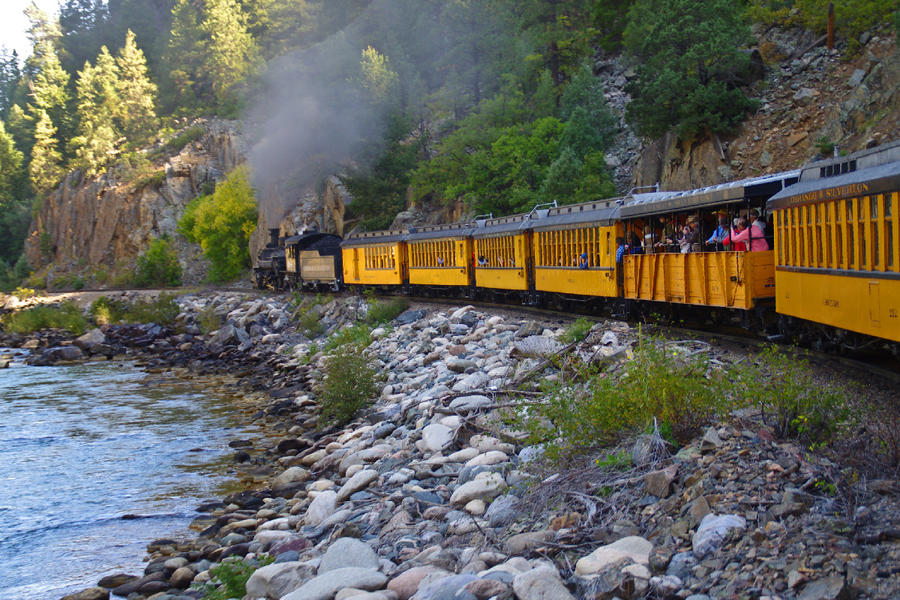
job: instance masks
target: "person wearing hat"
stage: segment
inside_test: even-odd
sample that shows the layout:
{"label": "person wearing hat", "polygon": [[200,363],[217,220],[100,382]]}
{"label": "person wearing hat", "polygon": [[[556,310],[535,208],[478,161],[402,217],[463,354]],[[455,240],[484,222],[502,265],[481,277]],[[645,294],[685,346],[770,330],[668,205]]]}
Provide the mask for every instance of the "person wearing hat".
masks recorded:
{"label": "person wearing hat", "polygon": [[580,260],[578,266],[579,269],[588,269],[588,254],[584,252],[580,255]]}

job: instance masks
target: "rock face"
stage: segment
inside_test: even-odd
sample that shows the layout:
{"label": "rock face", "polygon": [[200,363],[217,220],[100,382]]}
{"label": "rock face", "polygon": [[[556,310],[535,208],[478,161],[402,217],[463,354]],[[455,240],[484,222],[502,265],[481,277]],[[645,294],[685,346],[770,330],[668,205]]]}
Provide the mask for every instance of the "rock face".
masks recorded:
{"label": "rock face", "polygon": [[[93,181],[83,181],[80,171],[71,171],[58,188],[43,200],[40,211],[33,221],[25,246],[26,259],[34,266],[45,264],[50,260],[61,266],[85,259],[90,265],[110,267],[119,261],[132,260],[147,247],[152,239],[169,234],[177,245],[176,229],[177,221],[189,201],[207,191],[243,160],[245,150],[236,123],[217,119],[196,121],[190,127],[203,127],[206,131],[198,140],[188,143],[176,156],[171,156],[158,172],[165,176],[160,183],[151,183],[143,186],[127,182],[128,176],[119,169],[113,169]],[[183,262],[193,258],[198,250],[181,241],[178,251]]]}

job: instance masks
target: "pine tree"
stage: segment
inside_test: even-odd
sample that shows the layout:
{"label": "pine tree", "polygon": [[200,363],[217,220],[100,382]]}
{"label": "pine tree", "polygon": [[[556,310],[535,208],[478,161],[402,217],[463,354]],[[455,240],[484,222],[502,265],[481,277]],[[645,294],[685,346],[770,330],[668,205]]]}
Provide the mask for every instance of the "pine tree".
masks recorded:
{"label": "pine tree", "polygon": [[36,121],[34,131],[34,145],[31,152],[31,160],[29,166],[29,173],[32,186],[38,194],[44,194],[50,191],[60,180],[63,174],[61,154],[58,149],[58,142],[56,136],[56,129],[46,111],[42,109],[36,109]]}
{"label": "pine tree", "polygon": [[16,149],[12,136],[6,130],[1,120],[0,123],[0,207],[6,206],[11,201],[15,194],[16,188],[19,184],[21,179],[21,169],[23,161],[23,154]]}
{"label": "pine tree", "polygon": [[117,85],[118,107],[116,114],[122,132],[131,144],[135,145],[145,140],[154,129],[157,121],[154,105],[155,105],[157,89],[155,84],[151,82],[148,75],[146,61],[143,53],[136,43],[134,34],[130,29],[126,36],[125,44],[116,58],[116,64],[118,68],[118,80]]}
{"label": "pine tree", "polygon": [[117,64],[104,45],[97,59],[97,64],[94,68],[87,62],[80,73],[76,87],[78,99],[77,111],[79,120],[77,134],[69,143],[75,158],[75,165],[84,170],[86,176],[93,176],[105,166],[115,151],[116,141],[119,136],[114,123],[115,116],[121,109],[121,103],[118,96],[119,81]]}
{"label": "pine tree", "polygon": [[172,11],[172,23],[164,61],[170,67],[165,82],[165,96],[166,104],[191,109],[196,103],[198,97],[203,95],[198,78],[203,59],[202,50],[203,34],[199,27],[201,10],[197,0],[178,0]]}
{"label": "pine tree", "polygon": [[248,30],[245,16],[236,0],[205,0],[205,15],[200,27],[206,38],[204,57],[204,69],[208,75],[214,96],[221,107],[234,101],[233,87],[252,73],[256,66],[259,54],[256,44]]}
{"label": "pine tree", "polygon": [[0,120],[6,119],[13,104],[17,86],[21,76],[18,55],[15,50],[10,51],[3,47],[0,51]]}

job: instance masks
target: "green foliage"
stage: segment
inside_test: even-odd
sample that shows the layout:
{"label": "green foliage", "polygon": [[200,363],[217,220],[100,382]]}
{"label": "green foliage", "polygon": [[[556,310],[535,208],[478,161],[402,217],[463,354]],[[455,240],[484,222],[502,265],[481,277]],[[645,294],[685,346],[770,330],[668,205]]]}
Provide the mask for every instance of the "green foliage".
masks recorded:
{"label": "green foliage", "polygon": [[664,424],[670,427],[675,440],[680,443],[686,441],[714,417],[726,414],[734,406],[734,399],[728,391],[725,374],[712,368],[704,357],[695,356],[661,340],[641,338],[630,359],[613,372],[606,373],[590,367],[580,367],[574,381],[552,382],[546,385],[547,402],[537,407],[529,407],[520,411],[518,424],[531,434],[531,441],[546,443],[548,456],[555,461],[574,451],[611,446],[622,439],[644,431],[649,426]]}
{"label": "green foliage", "polygon": [[223,183],[217,186],[215,192],[210,196],[201,197],[190,202],[178,224],[178,231],[190,241],[200,245],[206,258],[210,261],[209,279],[214,282],[230,281],[238,277],[242,271],[250,266],[249,239],[256,226],[257,208],[253,190],[250,184],[248,171],[244,166],[234,170]]}
{"label": "green foliage", "polygon": [[585,317],[580,317],[575,321],[569,325],[562,337],[563,341],[570,344],[584,340],[595,323]]}
{"label": "green foliage", "polygon": [[819,153],[820,154],[826,157],[832,157],[835,145],[829,138],[823,136],[817,139],[816,139],[814,143]]}
{"label": "green foliage", "polygon": [[53,328],[66,330],[75,335],[82,335],[87,329],[88,323],[78,306],[71,302],[65,302],[58,306],[41,305],[25,310],[7,314],[0,318],[0,323],[7,332],[11,333],[26,334],[45,329]]}
{"label": "green foliage", "polygon": [[380,325],[388,323],[408,309],[409,303],[407,299],[403,298],[393,298],[388,300],[369,300],[368,305],[365,322],[374,327]]}
{"label": "green foliage", "polygon": [[146,252],[140,255],[137,260],[134,283],[138,287],[168,287],[179,286],[181,282],[182,269],[175,249],[167,235],[162,237],[152,240]]}
{"label": "green foliage", "polygon": [[169,294],[161,294],[155,298],[143,298],[131,303],[125,301],[104,296],[94,302],[89,311],[92,318],[97,325],[126,323],[153,323],[165,326],[173,326],[180,311],[175,295]]}
{"label": "green foliage", "polygon": [[97,326],[102,325],[121,323],[130,307],[128,303],[122,300],[110,298],[106,296],[102,296],[92,303],[89,312],[91,318]]}
{"label": "green foliage", "polygon": [[196,587],[205,593],[203,597],[207,600],[228,600],[234,598],[241,598],[246,595],[246,584],[252,574],[259,568],[274,562],[274,558],[267,555],[262,555],[253,560],[235,556],[226,558],[209,570],[212,577],[210,581]]}
{"label": "green foliage", "polygon": [[342,347],[353,346],[360,348],[364,348],[370,345],[372,341],[371,334],[371,327],[365,323],[358,322],[352,325],[345,325],[329,336],[324,345],[323,350],[329,352]]}
{"label": "green foliage", "polygon": [[[747,9],[749,17],[756,21],[766,24],[776,24],[784,26],[799,26],[821,33],[825,33],[827,26],[828,5],[833,0],[750,0]],[[858,38],[864,31],[879,27],[897,17],[897,0],[834,0],[835,28],[836,34],[846,39],[852,53],[859,49]]]}
{"label": "green foliage", "polygon": [[758,405],[766,422],[772,427],[778,437],[796,439],[807,445],[813,446],[831,442],[849,418],[848,406],[849,392],[844,388],[819,381],[814,378],[806,360],[780,352],[776,347],[770,347],[752,360],[746,361],[735,373],[733,377],[738,388],[746,390],[747,399]]}
{"label": "green foliage", "polygon": [[62,156],[58,148],[59,142],[56,136],[57,130],[54,126],[47,112],[40,108],[36,115],[34,130],[34,144],[31,151],[31,160],[29,164],[29,171],[32,188],[40,194],[45,194],[58,184],[63,175],[62,162]]}
{"label": "green foliage", "polygon": [[755,104],[736,87],[749,64],[749,57],[739,50],[751,39],[740,0],[636,0],[629,13],[629,22],[624,33],[624,43],[627,51],[637,62],[637,79],[628,87],[633,98],[626,110],[626,117],[642,136],[657,137],[675,127],[680,135],[689,136],[701,131],[726,132],[736,127]]}
{"label": "green foliage", "polygon": [[377,373],[370,365],[371,360],[358,344],[343,344],[325,359],[325,373],[318,399],[322,417],[326,422],[344,423],[348,421],[361,409],[376,398],[378,391]]}
{"label": "green foliage", "polygon": [[83,276],[75,273],[63,274],[55,276],[49,283],[48,287],[53,290],[80,290],[84,288],[85,284]]}
{"label": "green foliage", "polygon": [[208,304],[205,308],[198,313],[197,318],[198,326],[203,334],[208,334],[221,328],[223,324],[223,319],[217,312],[212,304]]}
{"label": "green foliage", "polygon": [[170,152],[175,153],[179,152],[188,144],[200,139],[206,132],[205,128],[198,126],[188,127],[166,142],[166,147]]}
{"label": "green foliage", "polygon": [[150,80],[145,56],[141,49],[137,46],[135,34],[129,29],[126,35],[125,44],[115,58],[118,70],[117,93],[119,103],[115,112],[120,129],[133,148],[144,141],[153,133],[157,120],[155,108],[157,89],[156,85]]}

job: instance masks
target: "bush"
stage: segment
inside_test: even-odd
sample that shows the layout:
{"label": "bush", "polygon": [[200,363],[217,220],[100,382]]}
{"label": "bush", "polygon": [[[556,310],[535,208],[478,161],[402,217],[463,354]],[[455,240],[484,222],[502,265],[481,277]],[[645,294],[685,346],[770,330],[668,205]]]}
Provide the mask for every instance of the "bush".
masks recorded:
{"label": "bush", "polygon": [[250,266],[249,239],[256,226],[257,216],[257,205],[246,168],[240,167],[229,175],[226,181],[217,186],[213,194],[195,199],[189,203],[178,225],[179,232],[192,242],[200,244],[205,257],[210,261],[209,279],[214,282],[231,281],[238,277],[242,271]]}
{"label": "bush", "polygon": [[272,563],[275,559],[266,555],[261,555],[255,561],[235,556],[224,559],[221,563],[210,569],[211,580],[196,587],[204,592],[204,597],[208,600],[227,600],[233,598],[243,598],[246,594],[246,584],[250,577],[258,568]]}
{"label": "bush", "polygon": [[203,334],[207,334],[217,330],[223,325],[223,319],[216,311],[213,305],[209,304],[198,314],[197,319],[199,328]]}
{"label": "bush", "polygon": [[77,305],[71,302],[65,302],[58,306],[48,306],[42,305],[26,310],[4,315],[0,321],[6,331],[11,333],[26,334],[45,329],[52,328],[66,330],[76,335],[81,335],[87,330],[88,322]]}
{"label": "bush", "polygon": [[126,311],[122,318],[122,322],[135,323],[152,323],[165,326],[173,326],[180,311],[175,295],[163,293],[154,299],[141,299],[132,304]]}
{"label": "bush", "polygon": [[327,352],[346,346],[351,345],[364,348],[371,344],[372,340],[371,335],[371,328],[365,323],[360,322],[349,326],[345,326],[333,333],[326,341],[323,349]]}
{"label": "bush", "polygon": [[53,278],[49,287],[54,290],[80,290],[84,288],[85,282],[81,275],[73,274],[62,274]]}
{"label": "bush", "polygon": [[179,286],[181,283],[182,269],[175,250],[167,236],[152,240],[146,252],[138,257],[133,283],[138,287],[166,287]]}
{"label": "bush", "polygon": [[201,138],[206,132],[203,127],[196,126],[194,127],[190,127],[181,132],[171,139],[165,144],[168,150],[173,153],[178,152],[188,144]]}
{"label": "bush", "polygon": [[130,306],[128,303],[121,300],[110,298],[106,296],[102,296],[92,303],[89,312],[94,323],[98,325],[103,325],[121,323]]}
{"label": "bush", "polygon": [[515,419],[517,425],[529,433],[533,443],[546,443],[548,458],[559,459],[574,451],[610,446],[637,433],[656,427],[674,443],[683,443],[716,417],[727,413],[734,406],[734,398],[727,392],[725,373],[713,368],[704,356],[696,355],[663,340],[642,338],[633,352],[633,358],[613,372],[603,372],[592,366],[579,366],[573,379],[546,383],[547,403],[521,410]]}
{"label": "bush", "polygon": [[365,321],[370,325],[375,326],[388,323],[408,309],[409,303],[407,299],[403,298],[397,298],[388,300],[369,300]]}
{"label": "bush", "polygon": [[375,371],[370,365],[370,359],[358,344],[346,344],[337,349],[334,353],[326,358],[325,367],[326,372],[319,397],[320,412],[325,422],[346,423],[362,408],[375,399],[379,390]]}
{"label": "bush", "polygon": [[580,317],[568,327],[562,337],[563,341],[570,344],[576,342],[583,341],[593,326],[593,322],[584,317]]}
{"label": "bush", "polygon": [[817,446],[831,442],[839,430],[848,420],[848,390],[815,380],[806,360],[780,352],[776,347],[770,347],[753,359],[747,361],[734,371],[732,379],[736,388],[744,393],[748,400],[758,405],[767,424],[771,426],[778,437],[795,439],[808,446]]}

